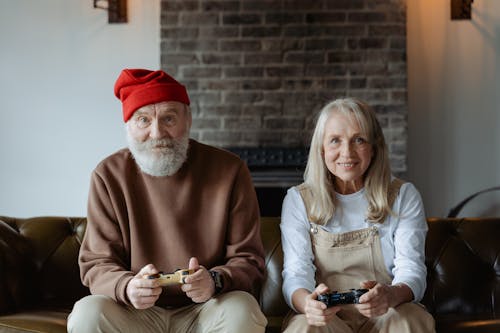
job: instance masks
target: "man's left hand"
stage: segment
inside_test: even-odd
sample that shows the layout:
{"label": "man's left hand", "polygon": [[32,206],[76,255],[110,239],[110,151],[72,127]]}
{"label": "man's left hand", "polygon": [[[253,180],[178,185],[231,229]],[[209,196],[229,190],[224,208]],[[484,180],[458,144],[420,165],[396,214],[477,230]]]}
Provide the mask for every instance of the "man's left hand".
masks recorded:
{"label": "man's left hand", "polygon": [[210,273],[207,269],[199,264],[197,258],[194,257],[190,259],[188,268],[196,271],[185,278],[185,282],[181,288],[192,301],[196,303],[202,303],[207,301],[214,295],[215,291],[215,285]]}

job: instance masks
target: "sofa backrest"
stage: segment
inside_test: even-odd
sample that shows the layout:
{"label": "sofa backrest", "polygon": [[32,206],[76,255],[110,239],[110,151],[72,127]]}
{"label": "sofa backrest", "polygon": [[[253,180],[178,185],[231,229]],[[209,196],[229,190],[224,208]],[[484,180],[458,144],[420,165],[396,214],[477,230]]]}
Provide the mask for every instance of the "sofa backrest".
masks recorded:
{"label": "sofa backrest", "polygon": [[60,217],[41,217],[20,219],[8,217],[0,217],[0,312],[21,310],[41,303],[47,306],[71,306],[78,299],[89,293],[88,289],[81,284],[77,259],[86,224],[86,219],[79,217],[72,218]]}
{"label": "sofa backrest", "polygon": [[459,316],[463,319],[489,319],[500,318],[500,218],[428,218],[429,231],[426,242],[427,287],[423,302],[432,314],[441,319],[453,319]]}
{"label": "sofa backrest", "polygon": [[[427,236],[426,246],[427,288],[422,302],[435,317],[440,320],[455,319],[495,319],[500,318],[500,217],[498,218],[427,218],[429,229]],[[262,289],[260,302],[265,313],[274,316],[284,316],[288,310],[281,293],[283,258],[279,229],[280,218],[262,218],[263,239],[266,249],[266,267],[268,271],[268,275]],[[270,232],[274,235],[271,243],[265,235]]]}
{"label": "sofa backrest", "polygon": [[[86,226],[86,218],[80,217],[54,217],[16,218],[0,216],[0,313],[10,312],[41,304],[60,306],[71,306],[80,298],[89,294],[89,289],[81,284],[78,261],[79,250]],[[265,314],[271,318],[275,315],[277,321],[282,319],[278,318],[289,310],[284,301],[281,292],[283,257],[278,217],[263,217],[261,225],[261,233],[265,252],[266,278],[260,290],[259,300]]]}
{"label": "sofa backrest", "polygon": [[[268,321],[280,321],[282,316],[286,314],[289,310],[282,295],[282,278],[281,274],[283,265],[283,253],[281,245],[281,235],[279,225],[280,221],[280,217],[263,217],[261,220],[261,234],[265,252],[265,258],[266,276],[260,292],[259,300],[261,308],[264,313],[268,317]],[[276,323],[270,323],[274,327]]]}
{"label": "sofa backrest", "polygon": [[[500,218],[428,218],[429,230],[426,243],[427,289],[422,302],[437,319],[454,318],[494,319],[500,317]],[[30,305],[36,306],[39,304],[71,307],[75,301],[88,294],[89,290],[81,284],[77,259],[86,224],[86,218],[43,217],[20,219],[0,216],[0,313],[10,312],[23,309]],[[260,291],[259,303],[272,326],[276,326],[289,309],[284,301],[281,291],[283,258],[279,225],[280,217],[262,217],[261,232],[266,256],[265,261],[267,275]]]}

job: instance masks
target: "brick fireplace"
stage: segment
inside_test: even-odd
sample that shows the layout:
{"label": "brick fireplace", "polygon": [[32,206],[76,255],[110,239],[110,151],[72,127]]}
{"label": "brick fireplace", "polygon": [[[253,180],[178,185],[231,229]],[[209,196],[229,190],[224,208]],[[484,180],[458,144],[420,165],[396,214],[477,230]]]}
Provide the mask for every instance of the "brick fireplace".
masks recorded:
{"label": "brick fireplace", "polygon": [[[406,7],[406,0],[161,0],[161,66],[188,87],[193,113],[192,136],[199,141],[221,147],[232,148],[243,155],[245,147],[255,156],[258,151],[264,157],[251,168],[257,188],[267,186],[259,180],[266,179],[282,192],[284,188],[300,180],[301,167],[286,165],[287,156],[307,149],[316,114],[327,101],[344,96],[359,97],[374,106],[384,131],[390,151],[391,164],[395,175],[404,176],[406,169],[407,120]],[[285,155],[283,166],[265,165],[278,150]],[[267,175],[278,175],[281,167],[282,177],[271,181]],[[290,170],[295,170],[299,178],[291,177]]]}

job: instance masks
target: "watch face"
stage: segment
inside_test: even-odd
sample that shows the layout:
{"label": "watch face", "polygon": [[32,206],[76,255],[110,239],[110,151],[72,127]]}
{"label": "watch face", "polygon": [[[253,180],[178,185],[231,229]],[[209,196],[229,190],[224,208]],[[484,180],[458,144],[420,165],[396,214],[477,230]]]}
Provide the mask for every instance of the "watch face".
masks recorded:
{"label": "watch face", "polygon": [[223,284],[222,279],[219,272],[214,271],[210,271],[212,278],[213,278],[216,290],[217,291],[218,291],[223,288]]}

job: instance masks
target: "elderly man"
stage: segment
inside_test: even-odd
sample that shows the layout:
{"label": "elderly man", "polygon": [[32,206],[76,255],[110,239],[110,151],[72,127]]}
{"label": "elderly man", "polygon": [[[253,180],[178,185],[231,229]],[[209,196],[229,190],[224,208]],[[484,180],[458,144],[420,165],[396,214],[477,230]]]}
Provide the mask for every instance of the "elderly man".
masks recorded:
{"label": "elderly man", "polygon": [[[68,332],[264,332],[267,321],[251,292],[257,290],[264,274],[263,248],[261,243],[258,204],[249,172],[244,162],[231,153],[188,139],[192,118],[189,106],[190,102],[185,87],[163,71],[151,71],[143,69],[124,69],[115,83],[115,94],[122,102],[129,149],[122,149],[102,161],[92,173],[88,207],[88,223],[79,258],[82,282],[89,287],[92,294],[77,302],[68,320]],[[157,276],[160,271],[171,273],[180,268],[190,269],[190,274],[165,286]]]}

